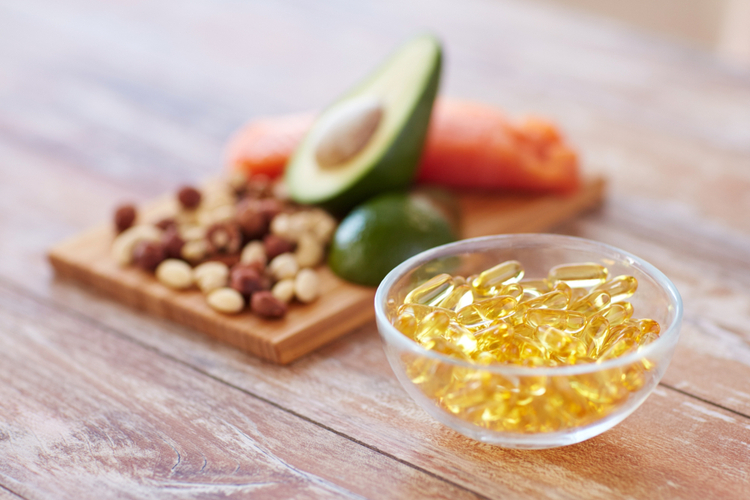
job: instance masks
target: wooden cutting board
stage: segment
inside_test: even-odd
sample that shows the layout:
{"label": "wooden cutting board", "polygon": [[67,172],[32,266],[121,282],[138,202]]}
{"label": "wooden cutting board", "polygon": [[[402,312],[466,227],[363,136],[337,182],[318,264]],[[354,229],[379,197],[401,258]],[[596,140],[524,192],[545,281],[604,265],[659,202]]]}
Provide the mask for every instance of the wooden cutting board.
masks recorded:
{"label": "wooden cutting board", "polygon": [[[286,364],[371,320],[374,316],[373,302],[375,289],[351,284],[340,280],[326,268],[319,269],[322,294],[313,304],[292,304],[286,317],[280,320],[264,320],[247,311],[237,315],[223,315],[212,310],[198,290],[174,291],[158,283],[152,275],[133,267],[119,267],[109,255],[113,235],[111,225],[101,225],[59,244],[50,250],[49,258],[58,275],[84,283],[126,304],[190,327],[245,351],[275,363]],[[567,196],[466,193],[460,194],[463,222],[463,238],[503,233],[541,232],[601,203],[604,193],[604,181],[601,177],[587,180],[578,192]]]}

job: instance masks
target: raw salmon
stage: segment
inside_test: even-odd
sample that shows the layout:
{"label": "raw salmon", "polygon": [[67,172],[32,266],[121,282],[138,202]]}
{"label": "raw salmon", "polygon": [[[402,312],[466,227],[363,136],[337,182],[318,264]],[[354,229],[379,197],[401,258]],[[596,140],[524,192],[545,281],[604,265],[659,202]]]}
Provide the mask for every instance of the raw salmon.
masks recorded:
{"label": "raw salmon", "polygon": [[[459,188],[506,189],[540,192],[565,192],[574,190],[579,184],[578,158],[575,152],[562,138],[557,128],[547,120],[530,118],[517,124],[510,122],[500,110],[483,104],[442,98],[436,101],[417,178],[419,182]],[[227,160],[230,165],[249,174],[262,173],[272,177],[280,175],[292,153],[314,121],[314,114],[299,114],[254,120],[236,133],[227,146]]]}

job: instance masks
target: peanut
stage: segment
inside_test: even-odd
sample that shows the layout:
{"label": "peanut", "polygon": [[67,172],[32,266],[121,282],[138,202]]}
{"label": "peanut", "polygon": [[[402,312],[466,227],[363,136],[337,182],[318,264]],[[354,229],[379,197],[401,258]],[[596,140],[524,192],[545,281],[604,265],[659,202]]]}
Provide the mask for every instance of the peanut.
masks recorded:
{"label": "peanut", "polygon": [[244,308],[245,304],[243,296],[238,292],[232,288],[222,287],[224,288],[219,288],[209,293],[206,300],[207,300],[208,305],[217,311],[230,314],[239,312]]}
{"label": "peanut", "polygon": [[241,254],[240,263],[247,264],[254,262],[258,262],[265,266],[267,259],[263,243],[260,241],[256,240],[248,243],[243,249]]}
{"label": "peanut", "polygon": [[276,283],[271,291],[272,295],[281,301],[285,303],[289,303],[293,299],[294,295],[294,285],[295,281],[290,278],[281,280]]}
{"label": "peanut", "polygon": [[274,258],[269,264],[268,268],[270,272],[278,281],[286,278],[294,278],[299,270],[299,266],[293,254],[289,253],[284,253]]}
{"label": "peanut", "polygon": [[181,256],[188,261],[193,262],[199,261],[205,257],[208,251],[208,243],[203,239],[196,239],[198,240],[187,241],[183,246],[181,250]]}
{"label": "peanut", "polygon": [[308,269],[302,269],[296,276],[294,282],[294,291],[295,295],[300,302],[307,303],[311,302],[319,296],[320,292],[319,279],[315,271]]}
{"label": "peanut", "polygon": [[229,269],[227,265],[223,263],[214,261],[210,261],[199,265],[194,270],[194,275],[196,283],[203,293],[207,294],[216,289],[228,286]]}
{"label": "peanut", "polygon": [[156,269],[156,276],[157,280],[166,286],[175,289],[185,289],[191,286],[193,282],[193,270],[186,262],[176,259],[165,259]]}
{"label": "peanut", "polygon": [[295,255],[298,263],[301,268],[314,267],[322,262],[324,254],[324,249],[322,244],[313,236],[309,234],[305,234],[300,237]]}

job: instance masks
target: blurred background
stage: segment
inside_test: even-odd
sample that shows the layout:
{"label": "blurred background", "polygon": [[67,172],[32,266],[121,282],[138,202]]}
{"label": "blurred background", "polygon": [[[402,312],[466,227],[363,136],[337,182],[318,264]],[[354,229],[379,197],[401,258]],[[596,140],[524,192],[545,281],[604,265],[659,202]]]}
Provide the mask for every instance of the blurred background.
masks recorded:
{"label": "blurred background", "polygon": [[579,11],[613,19],[640,29],[658,34],[680,42],[710,50],[726,60],[739,65],[750,65],[750,0],[559,0],[546,0],[547,2],[571,7]]}

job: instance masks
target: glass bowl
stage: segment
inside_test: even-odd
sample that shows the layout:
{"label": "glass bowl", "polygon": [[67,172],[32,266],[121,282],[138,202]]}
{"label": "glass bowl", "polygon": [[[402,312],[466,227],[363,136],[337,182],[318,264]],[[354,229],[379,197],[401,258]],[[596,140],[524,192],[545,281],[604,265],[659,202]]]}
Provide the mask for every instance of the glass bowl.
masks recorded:
{"label": "glass bowl", "polygon": [[[604,432],[620,422],[641,405],[662,377],[672,356],[679,336],[682,314],[681,298],[676,288],[664,274],[640,258],[611,246],[580,238],[549,234],[513,234],[469,239],[431,249],[407,260],[388,274],[378,288],[375,299],[376,321],[388,359],[398,379],[409,395],[429,414],[445,425],[473,439],[507,448],[542,449],[578,443]],[[507,260],[519,260],[525,268],[524,280],[545,278],[550,268],[564,263],[595,262],[607,267],[611,276],[630,275],[638,279],[638,290],[629,300],[634,307],[634,317],[655,319],[661,326],[661,334],[656,340],[627,355],[597,363],[550,367],[538,367],[509,364],[478,365],[426,349],[397,330],[391,323],[397,308],[411,289],[440,273],[469,276]]]}

